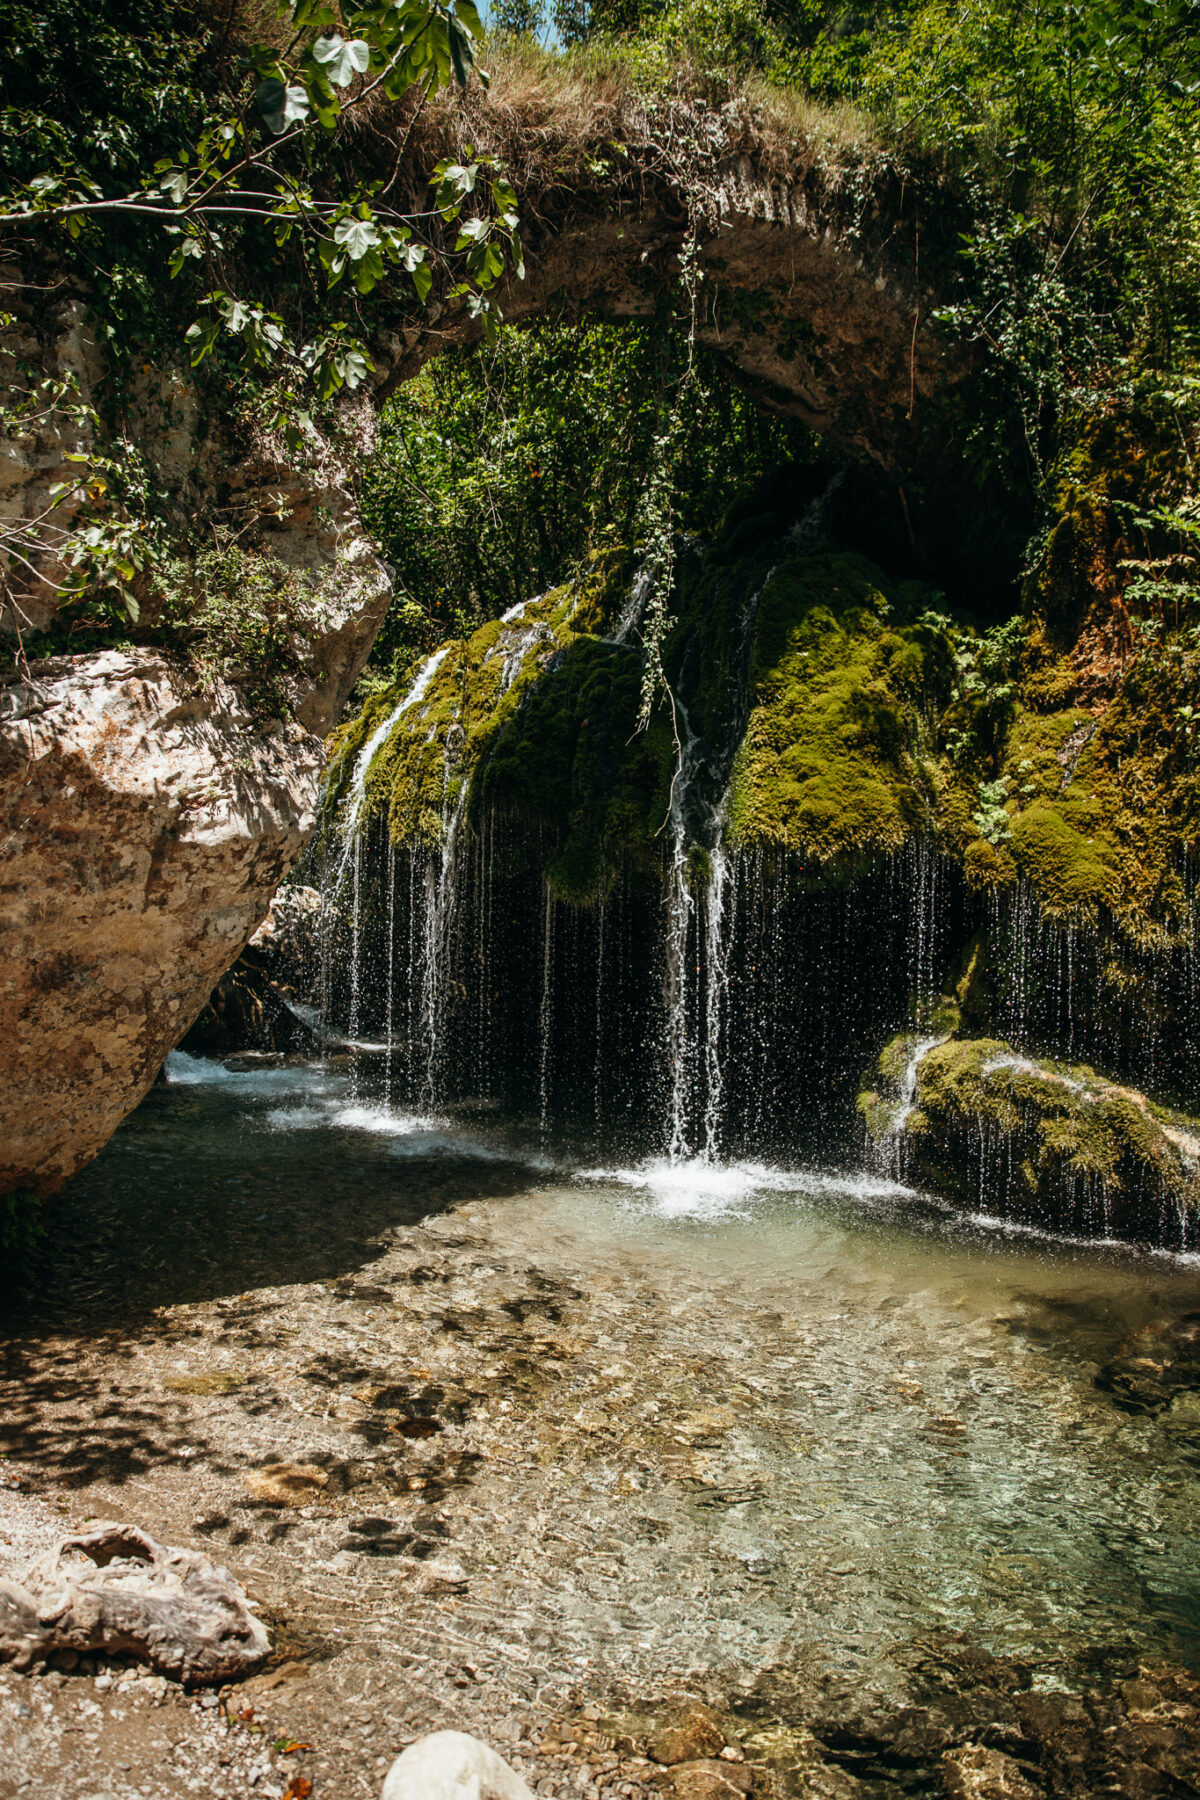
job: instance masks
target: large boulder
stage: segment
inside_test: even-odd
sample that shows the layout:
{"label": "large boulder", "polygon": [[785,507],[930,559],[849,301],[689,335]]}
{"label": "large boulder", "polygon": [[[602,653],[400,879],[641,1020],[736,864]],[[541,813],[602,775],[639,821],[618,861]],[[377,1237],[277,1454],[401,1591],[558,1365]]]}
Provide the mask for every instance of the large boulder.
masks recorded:
{"label": "large boulder", "polygon": [[887,1046],[859,1095],[859,1106],[876,1144],[889,1151],[902,1172],[971,1212],[1013,1219],[1062,1233],[1113,1236],[1168,1245],[1183,1242],[1200,1219],[1200,1122],[1154,1103],[1143,1093],[1105,1078],[1086,1065],[1066,1065],[1021,1054],[999,1039],[897,1039]]}
{"label": "large boulder", "polygon": [[160,655],[111,651],[90,658],[62,659],[0,686],[0,1040],[0,1190],[52,1191],[92,1157],[143,1095],[261,919],[277,884],[298,856],[310,827],[323,760],[320,742],[298,726],[261,734],[237,690],[189,696]]}
{"label": "large boulder", "polygon": [[[139,390],[133,429],[182,521],[230,506],[257,524],[255,568],[298,601],[296,631],[267,697],[225,659],[199,661],[183,647],[116,647],[28,662],[20,653],[0,681],[0,1189],[50,1193],[90,1159],[138,1102],[266,913],[272,894],[297,859],[312,827],[325,756],[322,740],[341,714],[388,604],[391,583],[358,519],[348,464],[369,451],[374,418],[368,403],[346,408],[335,438],[313,440],[301,467],[290,466],[281,443],[231,417],[216,422],[200,408],[193,381],[168,368]],[[72,376],[85,403],[101,394],[106,371],[77,297],[37,320],[17,289],[14,321],[0,339],[0,386],[36,362],[51,376]],[[92,447],[93,429],[71,412],[49,416],[8,442],[0,487],[0,515],[7,521],[36,518],[50,490]],[[6,589],[0,624],[15,634],[55,629],[57,600],[52,567],[24,593]]]}

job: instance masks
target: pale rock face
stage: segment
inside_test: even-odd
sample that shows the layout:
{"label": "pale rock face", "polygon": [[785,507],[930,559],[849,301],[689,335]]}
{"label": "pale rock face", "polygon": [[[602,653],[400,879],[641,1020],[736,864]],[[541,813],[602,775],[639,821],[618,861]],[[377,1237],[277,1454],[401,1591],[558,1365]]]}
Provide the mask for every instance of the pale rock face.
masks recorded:
{"label": "pale rock face", "polygon": [[323,760],[321,743],[297,725],[260,735],[239,696],[231,688],[200,698],[182,691],[157,655],[111,651],[87,658],[64,658],[0,689],[0,1058],[0,1187],[51,1190],[87,1162],[151,1085],[162,1063],[266,911],[273,889],[295,860],[310,826]]}
{"label": "pale rock face", "polygon": [[465,1733],[444,1730],[419,1739],[394,1762],[384,1784],[382,1800],[535,1800],[530,1788],[487,1744]]}
{"label": "pale rock face", "polygon": [[[334,726],[367,656],[390,597],[390,580],[359,523],[349,470],[373,445],[374,413],[367,398],[343,408],[336,448],[314,433],[300,469],[288,468],[280,445],[231,419],[205,427],[184,371],[146,370],[139,384],[137,441],[181,517],[202,517],[219,499],[223,515],[255,524],[254,542],[286,568],[311,572],[318,601],[289,689],[290,721],[256,719],[236,685],[200,677],[185,661],[150,648],[65,656],[27,665],[19,654],[0,678],[0,1191],[52,1192],[94,1156],[141,1097],[267,911],[273,891],[299,855],[312,825],[324,754],[321,738]],[[68,456],[88,449],[88,429],[61,413],[8,444],[0,470],[0,520],[37,519],[55,481],[72,472]],[[90,400],[102,370],[83,307],[70,299],[49,322],[26,316],[0,340],[0,354],[76,375],[81,400]],[[0,623],[14,634],[44,628],[55,616],[56,590],[32,578],[0,608]],[[62,575],[51,540],[40,566],[52,580]]]}
{"label": "pale rock face", "polygon": [[26,1669],[59,1653],[131,1655],[177,1681],[215,1683],[244,1676],[262,1664],[271,1649],[266,1630],[254,1614],[244,1591],[228,1572],[199,1553],[162,1544],[134,1525],[106,1522],[81,1535],[64,1539],[26,1573],[21,1583],[0,1580],[0,1659]]}

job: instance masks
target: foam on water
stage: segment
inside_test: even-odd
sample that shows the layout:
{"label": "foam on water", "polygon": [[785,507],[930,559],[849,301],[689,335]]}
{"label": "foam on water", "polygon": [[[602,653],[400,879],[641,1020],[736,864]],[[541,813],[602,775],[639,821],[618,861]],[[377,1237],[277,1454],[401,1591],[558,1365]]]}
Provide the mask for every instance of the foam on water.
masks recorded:
{"label": "foam on water", "polygon": [[164,1067],[165,1078],[170,1085],[205,1084],[236,1079],[232,1072],[226,1070],[220,1062],[197,1057],[179,1050],[168,1053]]}
{"label": "foam on water", "polygon": [[550,1168],[549,1158],[527,1156],[500,1141],[492,1142],[459,1131],[449,1119],[433,1115],[399,1111],[385,1105],[369,1105],[350,1098],[345,1085],[341,1083],[324,1096],[307,1095],[299,1104],[273,1107],[259,1117],[261,1125],[275,1133],[352,1131],[387,1140],[387,1148],[395,1155],[411,1158],[460,1158],[478,1161],[517,1162],[527,1167]]}
{"label": "foam on water", "polygon": [[305,1063],[230,1070],[221,1061],[176,1050],[168,1054],[164,1067],[165,1082],[170,1086],[226,1086],[246,1093],[295,1092],[309,1096],[345,1086],[345,1078]]}
{"label": "foam on water", "polygon": [[646,1195],[659,1215],[666,1218],[710,1218],[747,1216],[755,1200],[770,1195],[789,1194],[801,1199],[824,1197],[849,1199],[861,1203],[914,1198],[915,1191],[885,1178],[865,1173],[842,1173],[774,1168],[757,1162],[717,1163],[702,1156],[678,1162],[664,1157],[626,1168],[595,1168],[576,1172],[575,1180],[630,1189]]}

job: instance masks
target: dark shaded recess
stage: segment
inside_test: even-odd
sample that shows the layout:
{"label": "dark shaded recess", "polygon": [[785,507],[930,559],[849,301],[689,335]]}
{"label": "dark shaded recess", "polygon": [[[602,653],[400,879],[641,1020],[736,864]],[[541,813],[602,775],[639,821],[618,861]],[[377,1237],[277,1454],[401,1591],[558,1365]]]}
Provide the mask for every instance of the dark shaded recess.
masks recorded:
{"label": "dark shaded recess", "polygon": [[212,993],[207,1004],[182,1041],[180,1048],[191,1054],[218,1058],[243,1050],[286,1053],[312,1051],[315,1043],[313,1031],[283,1002],[274,981],[274,960],[249,943]]}
{"label": "dark shaded recess", "polygon": [[[256,1075],[253,1106],[232,1105],[222,1083],[156,1086],[86,1171],[67,1186],[45,1216],[45,1235],[27,1255],[0,1268],[0,1326],[34,1343],[57,1329],[160,1329],[146,1320],[155,1308],[245,1295],[250,1289],[338,1279],[376,1259],[380,1234],[412,1226],[472,1197],[513,1193],[521,1186],[520,1170],[504,1163],[394,1156],[386,1141],[329,1122],[320,1128],[322,1155],[313,1159],[314,1132],[287,1121],[307,1106],[304,1091],[274,1088]],[[231,1318],[229,1343],[255,1341],[259,1329],[269,1336],[281,1320],[274,1302],[245,1302]]]}
{"label": "dark shaded recess", "polygon": [[[795,855],[756,851],[736,857],[729,876],[731,921],[727,999],[716,1049],[724,1077],[720,1147],[725,1154],[854,1161],[862,1139],[855,1099],[862,1077],[892,1033],[910,1028],[914,995],[950,987],[977,937],[982,944],[965,1007],[964,1032],[998,1037],[1027,1054],[1085,1063],[1186,1108],[1200,1091],[1200,1036],[1193,1030],[1197,961],[1187,946],[1136,953],[1106,923],[1085,934],[1043,920],[1031,895],[1020,888],[985,897],[972,892],[953,863],[917,840],[904,851],[840,869],[806,864]],[[459,832],[453,918],[439,969],[443,1024],[431,1047],[423,1014],[420,958],[427,889],[441,877],[440,853],[422,850],[386,851],[385,825],[377,822],[364,855],[359,917],[357,1034],[394,1040],[388,1070],[392,1095],[403,1104],[478,1108],[550,1127],[627,1154],[660,1152],[671,1087],[663,997],[664,886],[657,872],[627,866],[601,901],[578,907],[546,897],[544,834],[520,815],[483,810]],[[708,957],[703,907],[695,908],[685,962],[704,1041]],[[334,1030],[349,1030],[349,958],[335,949],[327,1001]],[[709,1090],[701,1056],[689,1096],[691,1117],[702,1118]],[[1114,989],[1110,976],[1117,953],[1129,980]]]}
{"label": "dark shaded recess", "polygon": [[[815,464],[795,463],[764,482],[730,517],[749,509],[795,518],[818,494],[836,471],[842,476],[827,513],[831,539],[874,561],[894,579],[920,579],[943,591],[956,611],[989,626],[1021,610],[1023,571],[1039,506],[1033,484],[1013,467],[1015,451],[997,457],[989,470],[972,474],[951,433],[950,445],[932,440],[928,453],[916,449],[910,466],[895,476],[865,454],[839,457],[830,446],[821,446]],[[729,375],[752,394],[755,390],[730,366]],[[957,394],[951,403],[957,410],[963,402]]]}

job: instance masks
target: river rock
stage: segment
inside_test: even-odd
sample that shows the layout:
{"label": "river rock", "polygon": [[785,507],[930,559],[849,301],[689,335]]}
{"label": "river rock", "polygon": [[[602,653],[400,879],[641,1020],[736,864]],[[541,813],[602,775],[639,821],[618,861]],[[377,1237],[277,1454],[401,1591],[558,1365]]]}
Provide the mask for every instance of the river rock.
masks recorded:
{"label": "river rock", "polygon": [[703,1705],[693,1705],[679,1712],[673,1720],[653,1735],[649,1744],[649,1754],[654,1761],[669,1766],[691,1762],[718,1754],[726,1742],[726,1735],[717,1716]]}
{"label": "river rock", "polygon": [[1178,1394],[1200,1388],[1200,1312],[1189,1312],[1174,1320],[1156,1320],[1125,1340],[1114,1358],[1101,1369],[1096,1378],[1098,1386],[1108,1391],[1117,1405],[1130,1412],[1156,1414],[1171,1404]]}
{"label": "river rock", "polygon": [[310,1503],[318,1497],[328,1480],[327,1472],[318,1466],[285,1462],[267,1465],[246,1475],[246,1487],[252,1499],[262,1504],[277,1507],[299,1507]]}
{"label": "river rock", "polygon": [[491,1747],[471,1735],[454,1731],[442,1731],[422,1737],[401,1754],[392,1765],[384,1784],[381,1800],[535,1800],[530,1788]]}
{"label": "river rock", "polygon": [[981,1745],[970,1745],[945,1753],[942,1765],[945,1792],[949,1800],[1039,1800],[1043,1790],[1032,1785],[1014,1759],[996,1749]]}
{"label": "river rock", "polygon": [[24,1668],[62,1654],[95,1652],[136,1656],[162,1674],[187,1683],[219,1683],[250,1673],[262,1663],[271,1649],[265,1628],[253,1614],[244,1591],[226,1570],[199,1553],[163,1545],[136,1527],[110,1523],[66,1539],[32,1566],[21,1584],[0,1580],[0,1658]]}
{"label": "river rock", "polygon": [[740,1800],[753,1792],[754,1780],[752,1773],[740,1764],[713,1759],[703,1758],[677,1764],[671,1770],[669,1792],[678,1800]]}
{"label": "river rock", "polygon": [[1200,1121],[1152,1103],[1144,1093],[1101,1076],[1089,1067],[1032,1058],[999,1039],[947,1037],[940,1040],[895,1039],[885,1048],[859,1096],[859,1107],[875,1140],[907,1176],[975,1212],[983,1195],[988,1212],[1064,1233],[1103,1234],[1166,1245],[1186,1241],[1190,1221],[1200,1215]]}

